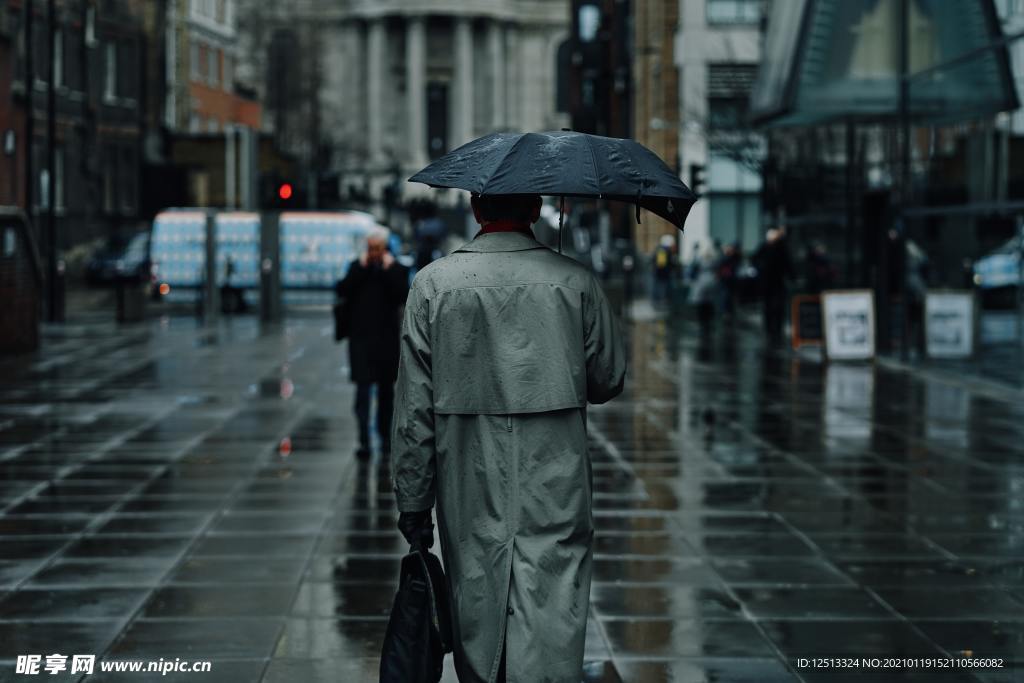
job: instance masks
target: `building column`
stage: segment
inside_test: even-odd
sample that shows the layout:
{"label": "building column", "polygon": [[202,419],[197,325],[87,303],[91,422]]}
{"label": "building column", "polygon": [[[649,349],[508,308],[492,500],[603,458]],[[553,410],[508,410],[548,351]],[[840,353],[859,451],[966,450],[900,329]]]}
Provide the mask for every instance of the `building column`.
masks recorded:
{"label": "building column", "polygon": [[502,32],[503,36],[503,51],[506,58],[503,65],[504,71],[503,82],[505,86],[504,96],[506,107],[504,111],[504,119],[505,127],[515,130],[522,130],[522,124],[519,119],[521,111],[520,100],[522,95],[521,86],[522,65],[519,60],[520,30],[514,25],[507,25]]}
{"label": "building column", "polygon": [[495,131],[502,130],[506,127],[505,106],[505,97],[506,79],[505,72],[504,35],[502,24],[497,20],[490,20],[487,24],[487,47],[488,53],[489,79],[491,86],[490,110],[491,114],[491,128]]}
{"label": "building column", "polygon": [[454,42],[455,46],[454,87],[452,126],[453,136],[451,147],[455,148],[470,141],[474,136],[473,85],[473,57],[472,25],[469,17],[460,16],[455,19]]}
{"label": "building column", "polygon": [[384,21],[378,18],[368,20],[367,34],[367,67],[366,71],[367,85],[366,109],[367,113],[367,148],[370,165],[378,165],[383,163],[382,141],[383,137],[383,102],[385,31]]}
{"label": "building column", "polygon": [[225,204],[226,208],[231,209],[238,208],[236,191],[237,185],[236,173],[238,156],[236,150],[236,132],[234,124],[228,123],[224,126],[225,146]]}
{"label": "building column", "polygon": [[425,42],[425,19],[421,16],[412,16],[407,19],[406,28],[406,121],[408,128],[408,159],[413,166],[423,166],[426,162],[426,122],[425,101],[426,97],[425,80],[426,49]]}

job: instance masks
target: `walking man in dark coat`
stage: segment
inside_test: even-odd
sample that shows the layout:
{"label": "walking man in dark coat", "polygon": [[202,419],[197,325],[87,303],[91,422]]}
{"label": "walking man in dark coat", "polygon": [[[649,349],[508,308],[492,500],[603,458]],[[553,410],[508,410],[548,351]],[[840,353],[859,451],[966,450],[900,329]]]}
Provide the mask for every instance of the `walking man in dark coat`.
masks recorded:
{"label": "walking man in dark coat", "polygon": [[345,278],[337,284],[337,296],[348,300],[350,316],[349,351],[351,379],[357,386],[355,412],[358,421],[359,441],[357,456],[364,458],[370,456],[370,432],[369,428],[371,387],[377,386],[377,406],[376,425],[383,455],[390,453],[390,437],[394,390],[399,358],[400,310],[404,305],[408,290],[408,274],[406,268],[397,262],[387,249],[389,230],[376,227],[368,236],[366,250],[351,265]]}

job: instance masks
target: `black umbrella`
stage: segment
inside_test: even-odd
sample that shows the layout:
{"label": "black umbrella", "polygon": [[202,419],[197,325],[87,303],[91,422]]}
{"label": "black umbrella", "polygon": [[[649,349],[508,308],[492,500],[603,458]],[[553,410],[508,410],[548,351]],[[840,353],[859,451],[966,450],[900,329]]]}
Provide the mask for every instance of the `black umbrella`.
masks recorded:
{"label": "black umbrella", "polygon": [[531,194],[611,199],[636,204],[638,221],[641,207],[673,223],[682,230],[686,216],[697,197],[656,154],[633,140],[604,137],[569,131],[537,133],[493,133],[474,140],[444,155],[410,178],[408,182],[419,182],[441,188],[457,188],[484,195]]}

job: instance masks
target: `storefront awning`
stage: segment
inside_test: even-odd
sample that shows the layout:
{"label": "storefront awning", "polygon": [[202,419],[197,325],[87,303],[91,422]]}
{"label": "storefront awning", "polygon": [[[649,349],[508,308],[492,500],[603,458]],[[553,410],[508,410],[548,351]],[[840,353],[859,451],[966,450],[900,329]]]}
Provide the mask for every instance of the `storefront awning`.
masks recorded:
{"label": "storefront awning", "polygon": [[[765,52],[751,98],[752,118],[759,126],[809,125],[848,120],[885,121],[899,116],[902,0],[785,0],[773,2],[766,31]],[[938,123],[966,120],[1016,108],[1018,103],[1005,47],[983,48],[1001,40],[1003,34],[991,0],[910,0],[908,28],[909,37],[910,115],[914,123]],[[959,58],[976,53],[970,60]]]}

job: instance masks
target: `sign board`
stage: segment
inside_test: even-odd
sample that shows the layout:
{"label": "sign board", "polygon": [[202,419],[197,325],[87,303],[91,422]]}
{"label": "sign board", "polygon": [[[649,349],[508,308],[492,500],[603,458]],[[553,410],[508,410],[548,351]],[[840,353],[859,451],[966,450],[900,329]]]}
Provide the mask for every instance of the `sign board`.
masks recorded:
{"label": "sign board", "polygon": [[974,294],[969,291],[928,291],[925,300],[925,334],[927,355],[936,358],[962,358],[971,356],[974,352],[975,340],[976,307]]}
{"label": "sign board", "polygon": [[825,349],[828,359],[851,360],[872,359],[875,353],[875,313],[873,292],[869,290],[835,290],[822,293],[822,309],[825,335]]}
{"label": "sign board", "polygon": [[792,334],[792,345],[795,350],[808,345],[819,346],[823,343],[823,327],[821,303],[821,297],[816,295],[800,295],[792,297],[791,308]]}

